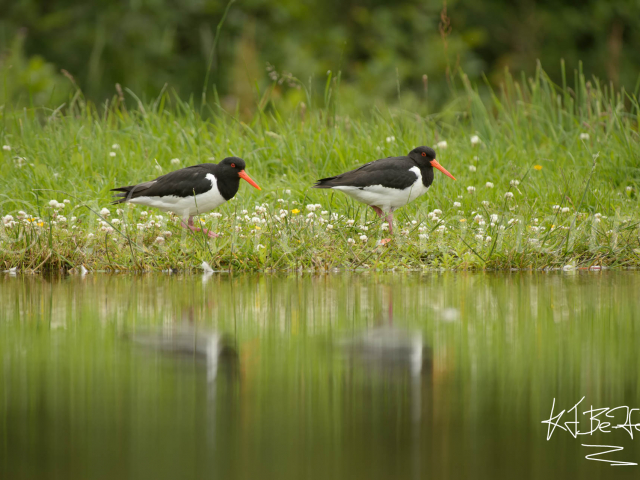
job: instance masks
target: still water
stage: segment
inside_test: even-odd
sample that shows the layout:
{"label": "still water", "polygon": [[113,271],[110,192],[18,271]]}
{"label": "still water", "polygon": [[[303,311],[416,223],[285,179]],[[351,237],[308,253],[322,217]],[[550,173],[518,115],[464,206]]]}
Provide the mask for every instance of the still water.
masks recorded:
{"label": "still water", "polygon": [[[547,274],[331,274],[319,276],[125,276],[91,275],[60,278],[0,276],[0,479],[290,479],[639,478],[640,467],[585,459],[603,449],[583,445],[621,446],[625,449],[595,458],[640,464],[640,427],[612,428],[627,422],[626,410],[607,411],[610,431],[574,436],[568,432],[588,432],[599,425],[583,412],[593,408],[640,407],[640,274],[632,272],[575,272]],[[554,415],[571,408],[584,396],[583,403],[563,416],[547,442],[549,413],[556,398]],[[640,413],[632,412],[630,424],[640,423]]]}

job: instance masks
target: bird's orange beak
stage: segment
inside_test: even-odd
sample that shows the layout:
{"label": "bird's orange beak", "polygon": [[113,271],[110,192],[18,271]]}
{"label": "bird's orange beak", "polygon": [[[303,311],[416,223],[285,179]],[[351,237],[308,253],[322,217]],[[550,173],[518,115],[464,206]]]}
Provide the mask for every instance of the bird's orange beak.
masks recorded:
{"label": "bird's orange beak", "polygon": [[434,159],[430,163],[433,167],[439,170],[446,175],[451,178],[455,181],[457,179],[452,175]]}
{"label": "bird's orange beak", "polygon": [[249,176],[244,170],[241,170],[238,174],[240,178],[241,178],[248,182],[250,185],[259,190],[261,190],[261,189]]}

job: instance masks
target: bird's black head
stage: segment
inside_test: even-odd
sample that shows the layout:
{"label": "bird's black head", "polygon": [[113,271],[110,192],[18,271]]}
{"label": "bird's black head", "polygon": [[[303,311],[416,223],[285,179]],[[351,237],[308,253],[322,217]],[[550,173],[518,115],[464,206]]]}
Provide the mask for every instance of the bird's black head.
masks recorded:
{"label": "bird's black head", "polygon": [[226,171],[234,171],[238,172],[244,170],[246,167],[245,161],[238,157],[228,157],[224,159],[218,164]]}
{"label": "bird's black head", "polygon": [[437,169],[454,180],[457,180],[449,172],[436,161],[436,153],[434,149],[430,147],[424,146],[419,147],[415,148],[410,152],[408,156],[418,164],[421,168],[435,168]]}
{"label": "bird's black head", "polygon": [[244,160],[238,157],[227,157],[221,161],[218,165],[220,175],[232,178],[242,178],[255,188],[261,191],[261,189],[249,176],[245,171],[246,164]]}
{"label": "bird's black head", "polygon": [[434,149],[430,147],[424,146],[419,147],[415,148],[409,153],[409,157],[416,161],[419,165],[428,164],[436,158],[436,153]]}

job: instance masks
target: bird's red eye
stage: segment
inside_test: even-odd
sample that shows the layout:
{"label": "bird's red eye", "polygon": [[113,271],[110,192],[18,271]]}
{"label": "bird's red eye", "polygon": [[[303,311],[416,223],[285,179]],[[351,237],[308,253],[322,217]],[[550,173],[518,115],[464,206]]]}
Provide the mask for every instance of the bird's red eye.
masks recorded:
{"label": "bird's red eye", "polygon": [[231,167],[234,168],[236,167],[235,163],[231,163]]}
{"label": "bird's red eye", "polygon": [[427,156],[426,152],[422,152],[422,156]]}

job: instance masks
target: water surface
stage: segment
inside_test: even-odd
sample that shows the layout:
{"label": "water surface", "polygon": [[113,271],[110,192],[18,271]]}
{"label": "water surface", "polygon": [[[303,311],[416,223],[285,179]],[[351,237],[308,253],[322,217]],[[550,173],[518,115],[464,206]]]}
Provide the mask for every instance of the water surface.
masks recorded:
{"label": "water surface", "polygon": [[[4,479],[230,479],[543,478],[638,478],[639,466],[615,466],[585,459],[594,449],[581,444],[622,446],[625,450],[602,456],[607,459],[640,463],[640,442],[623,429],[575,438],[558,427],[548,442],[546,421],[556,398],[556,414],[586,397],[579,409],[582,432],[591,428],[585,411],[592,407],[639,406],[640,274],[631,272],[574,272],[547,274],[331,274],[319,276],[124,276],[92,275],[57,278],[0,276],[0,477]],[[624,416],[619,409],[612,424],[623,424]]]}

